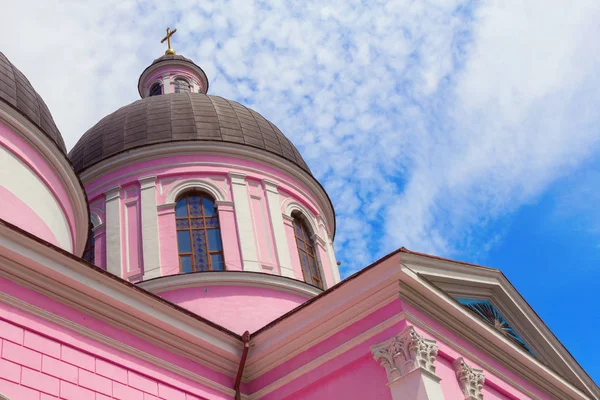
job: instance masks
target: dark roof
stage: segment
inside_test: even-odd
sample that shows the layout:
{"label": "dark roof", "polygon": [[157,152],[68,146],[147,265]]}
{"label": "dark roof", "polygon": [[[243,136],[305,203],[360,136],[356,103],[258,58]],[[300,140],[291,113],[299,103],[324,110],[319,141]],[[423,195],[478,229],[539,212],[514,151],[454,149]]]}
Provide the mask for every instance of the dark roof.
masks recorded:
{"label": "dark roof", "polygon": [[166,54],[154,60],[151,65],[153,65],[163,61],[172,60],[179,60],[194,63],[192,60],[180,55],[166,55]]}
{"label": "dark roof", "polygon": [[64,141],[57,127],[47,106],[40,96],[34,89],[29,81],[22,72],[13,65],[1,51],[0,53],[0,100],[8,104],[32,122],[62,150],[66,155],[66,149]]}
{"label": "dark roof", "polygon": [[262,149],[284,158],[298,166],[310,174],[310,170],[295,147],[276,126],[254,111],[236,102],[200,93],[173,93],[141,99],[121,108],[104,118],[85,133],[68,155],[77,173],[99,162],[123,151],[146,145],[178,141],[196,140],[238,143]]}

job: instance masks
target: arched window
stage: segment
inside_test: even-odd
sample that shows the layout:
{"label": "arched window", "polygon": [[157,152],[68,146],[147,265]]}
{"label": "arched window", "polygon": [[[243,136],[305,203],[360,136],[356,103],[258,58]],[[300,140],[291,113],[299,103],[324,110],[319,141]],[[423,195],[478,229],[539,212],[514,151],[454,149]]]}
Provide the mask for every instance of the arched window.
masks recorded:
{"label": "arched window", "polygon": [[156,83],[151,87],[149,95],[150,96],[162,95],[163,93],[162,86],[160,83]]}
{"label": "arched window", "polygon": [[323,288],[323,283],[317,262],[317,258],[314,246],[312,242],[310,231],[305,222],[301,217],[295,216],[293,220],[293,224],[296,242],[303,274],[305,282],[321,288]]}
{"label": "arched window", "polygon": [[92,213],[90,217],[91,227],[89,232],[88,239],[82,258],[90,263],[95,264],[95,237],[94,228],[98,227],[101,223],[100,219],[97,214]]}
{"label": "arched window", "polygon": [[174,93],[190,92],[190,85],[188,81],[182,78],[176,78],[174,81]]}
{"label": "arched window", "polygon": [[223,252],[218,217],[213,199],[204,193],[192,192],[180,198],[176,204],[176,224],[180,271],[186,273],[197,271],[224,270]]}

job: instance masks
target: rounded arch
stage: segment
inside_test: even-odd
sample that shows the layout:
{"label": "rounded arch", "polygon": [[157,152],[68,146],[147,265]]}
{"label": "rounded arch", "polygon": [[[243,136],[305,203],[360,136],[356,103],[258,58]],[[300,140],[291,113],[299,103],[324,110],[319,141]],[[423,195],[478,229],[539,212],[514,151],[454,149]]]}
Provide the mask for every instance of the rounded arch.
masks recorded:
{"label": "rounded arch", "polygon": [[289,201],[285,206],[284,213],[287,217],[292,218],[295,216],[291,214],[299,214],[304,221],[308,224],[311,230],[313,235],[321,236],[319,233],[318,227],[316,223],[315,218],[312,214],[306,207],[299,203],[294,201]]}
{"label": "rounded arch", "polygon": [[1,393],[0,394],[0,400],[12,400],[9,397]]}
{"label": "rounded arch", "polygon": [[90,220],[92,225],[92,229],[95,228],[96,228],[102,224],[102,221],[98,214],[91,212],[90,215]]}
{"label": "rounded arch", "polygon": [[148,95],[151,96],[161,95],[164,94],[164,85],[162,81],[160,80],[156,80],[158,81],[155,81],[149,86]]}
{"label": "rounded arch", "polygon": [[178,183],[171,188],[166,197],[166,203],[175,203],[180,196],[186,192],[196,189],[202,191],[204,191],[211,195],[216,201],[226,201],[226,197],[221,188],[213,183],[204,180],[196,179],[188,179]]}

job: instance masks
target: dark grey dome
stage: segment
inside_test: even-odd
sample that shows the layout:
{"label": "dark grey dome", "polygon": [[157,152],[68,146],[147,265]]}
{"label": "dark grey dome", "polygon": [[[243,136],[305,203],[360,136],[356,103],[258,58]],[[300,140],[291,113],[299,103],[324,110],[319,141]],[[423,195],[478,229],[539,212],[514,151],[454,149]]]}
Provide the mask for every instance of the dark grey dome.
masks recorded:
{"label": "dark grey dome", "polygon": [[284,158],[298,166],[310,174],[309,168],[294,145],[283,134],[276,126],[254,111],[236,102],[200,93],[185,92],[148,97],[134,102],[105,117],[85,133],[68,155],[77,173],[101,161],[119,153],[136,147],[167,142],[194,140],[238,143],[264,150]]}
{"label": "dark grey dome", "polygon": [[47,136],[66,154],[66,149],[64,141],[57,127],[47,106],[40,96],[34,89],[29,81],[22,72],[18,69],[8,60],[4,54],[0,52],[0,100],[10,105],[17,111],[30,120],[34,124]]}

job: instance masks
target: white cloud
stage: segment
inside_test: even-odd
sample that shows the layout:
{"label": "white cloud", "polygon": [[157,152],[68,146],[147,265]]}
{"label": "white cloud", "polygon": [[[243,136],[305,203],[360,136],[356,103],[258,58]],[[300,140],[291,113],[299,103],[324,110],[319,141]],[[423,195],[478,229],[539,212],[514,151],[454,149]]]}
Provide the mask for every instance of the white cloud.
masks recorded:
{"label": "white cloud", "polygon": [[367,265],[375,256],[400,245],[444,255],[478,251],[501,240],[496,234],[484,235],[487,221],[510,212],[539,194],[551,182],[598,151],[599,41],[600,14],[598,1],[559,2],[513,1],[476,3],[465,1],[397,1],[364,3],[356,1],[201,1],[139,2],[128,0],[95,2],[46,0],[4,3],[3,14],[16,16],[5,19],[0,48],[29,78],[47,102],[70,148],[85,130],[107,114],[137,98],[136,80],[145,67],[165,50],[159,42],[166,26],[177,27],[173,45],[179,53],[194,59],[209,74],[211,93],[243,101],[273,121],[298,145],[318,178],[325,184],[339,214],[336,247],[349,272]]}

